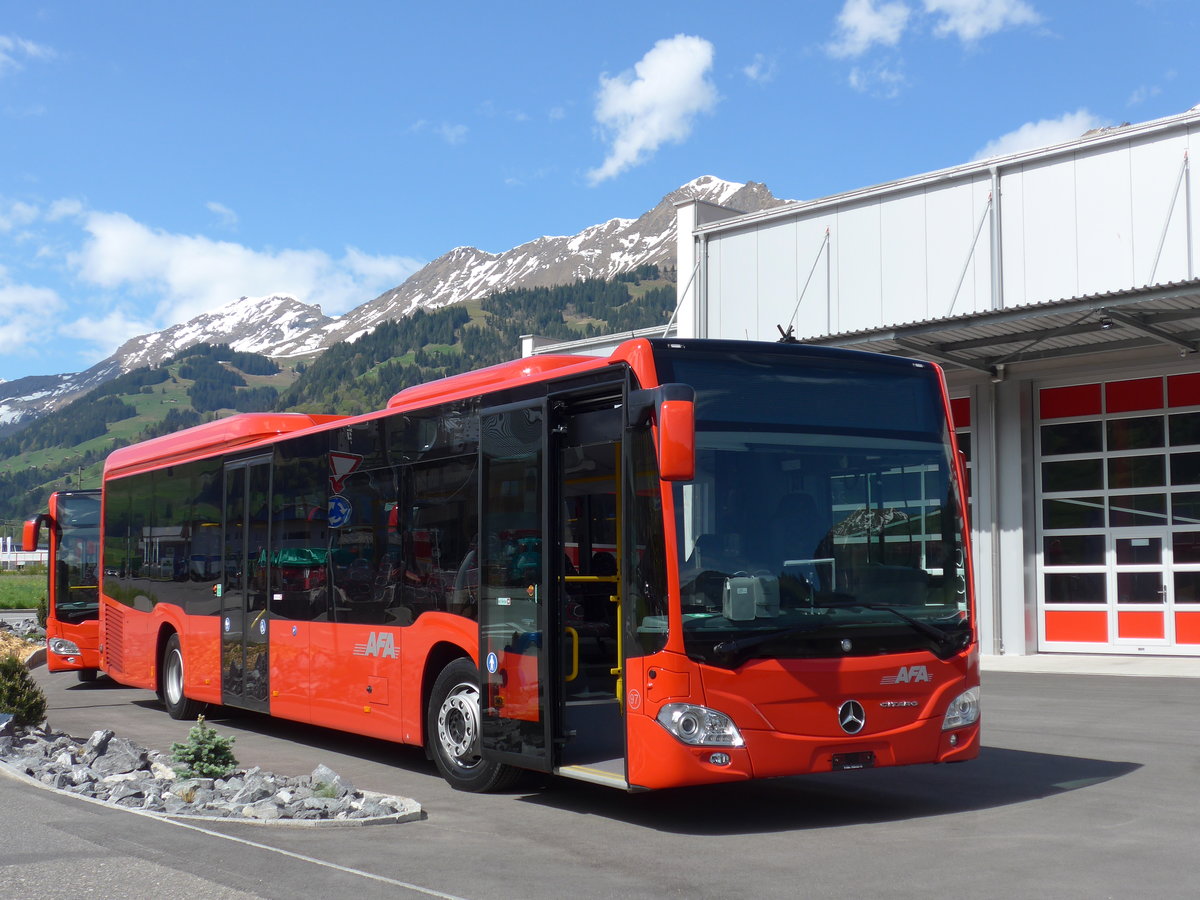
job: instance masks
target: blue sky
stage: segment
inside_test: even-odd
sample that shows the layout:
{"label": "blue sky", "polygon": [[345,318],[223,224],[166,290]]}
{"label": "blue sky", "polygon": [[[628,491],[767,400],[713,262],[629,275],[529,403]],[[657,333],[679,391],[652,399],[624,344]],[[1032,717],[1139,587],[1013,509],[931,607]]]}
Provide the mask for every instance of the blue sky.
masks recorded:
{"label": "blue sky", "polygon": [[400,2],[52,2],[0,0],[0,379],[80,370],[103,358],[129,337],[165,327],[243,296],[289,293],[334,315],[373,298],[456,245],[499,252],[545,234],[570,234],[613,217],[636,217],[671,190],[700,175],[765,182],[780,198],[811,199],[1077,136],[1090,127],[1161,118],[1200,105],[1200,64],[1194,46],[1200,11],[1194,0],[800,0],[784,3],[673,2],[412,4]]}

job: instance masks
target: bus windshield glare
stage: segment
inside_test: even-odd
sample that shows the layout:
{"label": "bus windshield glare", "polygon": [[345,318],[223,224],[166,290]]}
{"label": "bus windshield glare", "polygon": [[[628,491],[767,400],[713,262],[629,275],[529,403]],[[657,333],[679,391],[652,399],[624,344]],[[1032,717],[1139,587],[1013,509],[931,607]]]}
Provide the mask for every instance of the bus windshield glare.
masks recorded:
{"label": "bus windshield glare", "polygon": [[660,351],[655,360],[661,379],[689,383],[696,391],[696,479],[673,486],[685,645],[689,657],[714,665],[733,668],[755,658],[836,658],[927,650],[944,659],[962,651],[971,638],[959,496],[939,377],[933,366],[908,360],[884,359],[781,345],[775,353],[737,351],[735,343],[709,353]]}

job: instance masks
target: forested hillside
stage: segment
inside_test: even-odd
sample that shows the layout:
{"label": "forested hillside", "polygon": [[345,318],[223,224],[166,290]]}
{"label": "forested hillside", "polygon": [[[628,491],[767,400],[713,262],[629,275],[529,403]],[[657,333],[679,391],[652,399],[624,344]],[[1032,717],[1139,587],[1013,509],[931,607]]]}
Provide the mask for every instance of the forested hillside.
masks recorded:
{"label": "forested hillside", "polygon": [[391,396],[405,387],[513,359],[519,352],[521,334],[537,334],[563,341],[654,326],[667,323],[676,302],[673,273],[664,273],[651,264],[611,280],[591,279],[557,287],[520,289],[494,294],[478,303],[456,305],[433,312],[420,311],[403,319],[388,322],[356,341],[333,346],[304,370],[294,385],[280,396],[277,409],[310,412],[360,413],[383,407]]}
{"label": "forested hillside", "polygon": [[0,518],[13,524],[45,508],[50,490],[97,486],[104,457],[117,447],[239,412],[271,410],[353,414],[381,408],[393,394],[411,385],[513,359],[519,354],[521,334],[535,334],[566,340],[667,324],[675,304],[674,274],[649,264],[612,280],[590,279],[563,286],[505,291],[483,299],[386,322],[358,340],[336,344],[312,361],[285,365],[256,354],[233,351],[226,345],[196,344],[157,367],[132,370],[0,443]]}
{"label": "forested hillside", "polygon": [[283,374],[275,361],[256,354],[233,351],[226,345],[197,344],[156,368],[143,367],[124,374],[0,442],[0,518],[13,524],[45,508],[50,490],[98,486],[102,461],[113,449],[135,441],[174,431],[235,410],[271,410],[278,400],[278,388],[266,381],[292,382],[295,373]]}

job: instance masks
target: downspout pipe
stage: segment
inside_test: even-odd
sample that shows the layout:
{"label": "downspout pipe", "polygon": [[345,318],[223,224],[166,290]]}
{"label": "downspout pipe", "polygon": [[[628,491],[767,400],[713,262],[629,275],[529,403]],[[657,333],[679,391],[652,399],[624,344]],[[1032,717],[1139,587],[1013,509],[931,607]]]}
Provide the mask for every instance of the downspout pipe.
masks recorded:
{"label": "downspout pipe", "polygon": [[[1004,654],[1001,550],[999,461],[1000,457],[999,422],[999,382],[994,380],[989,384],[991,464],[991,497],[992,513],[990,518],[991,588],[992,616],[992,654],[998,656]],[[1002,196],[999,167],[994,165],[989,168],[991,183],[991,310],[1003,310],[1003,250],[1001,236]]]}

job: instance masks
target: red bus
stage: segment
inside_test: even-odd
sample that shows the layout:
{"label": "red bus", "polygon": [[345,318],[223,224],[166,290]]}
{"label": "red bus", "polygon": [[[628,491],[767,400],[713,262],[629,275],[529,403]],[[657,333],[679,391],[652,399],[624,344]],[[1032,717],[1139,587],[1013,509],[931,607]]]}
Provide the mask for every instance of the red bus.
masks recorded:
{"label": "red bus", "polygon": [[106,461],[103,488],[102,666],[117,681],[158,691],[171,717],[192,718],[208,703],[242,708],[424,747],[454,787],[483,792],[512,784],[523,769],[547,772],[631,790],[973,758],[979,751],[979,669],[963,482],[942,374],[932,363],[790,344],[636,339],[606,357],[538,356],[405,389],[378,412],[352,417],[246,413],[117,450]]}
{"label": "red bus", "polygon": [[99,633],[99,569],[101,492],[97,490],[57,491],[50,495],[48,512],[25,522],[23,537],[24,550],[37,550],[44,527],[47,535],[48,558],[47,663],[50,672],[74,671],[81,681],[91,681],[96,677],[100,664]]}

